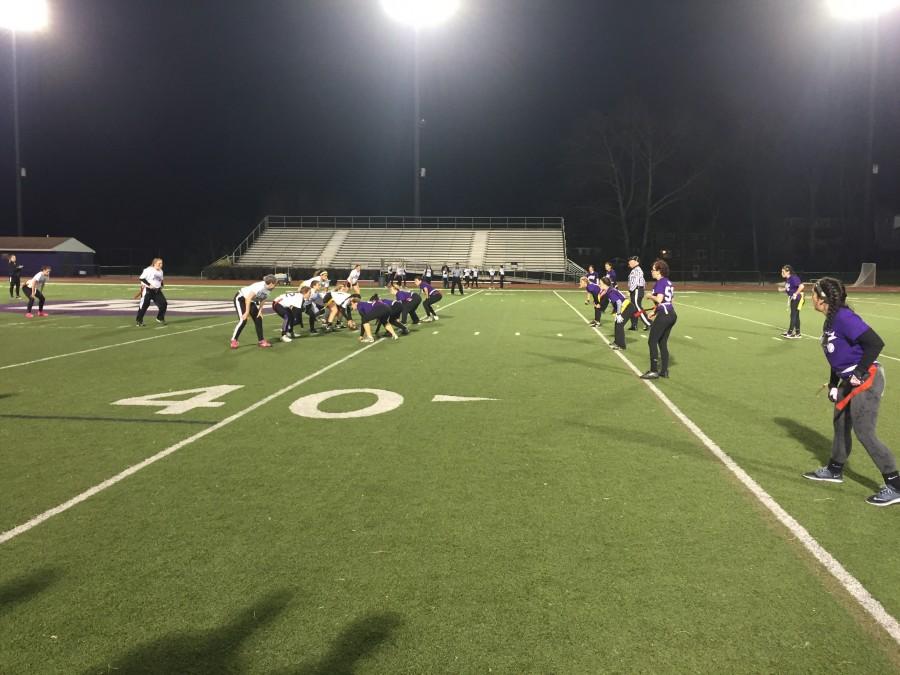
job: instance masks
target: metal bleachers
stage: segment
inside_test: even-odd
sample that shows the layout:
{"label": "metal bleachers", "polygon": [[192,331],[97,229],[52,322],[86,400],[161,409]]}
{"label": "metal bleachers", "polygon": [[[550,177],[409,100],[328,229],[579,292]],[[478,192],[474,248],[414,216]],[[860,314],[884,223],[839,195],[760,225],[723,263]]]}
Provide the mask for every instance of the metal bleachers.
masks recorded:
{"label": "metal bleachers", "polygon": [[476,265],[484,269],[504,265],[510,270],[540,273],[567,273],[563,219],[491,218],[478,223],[473,219],[453,219],[432,223],[396,223],[387,219],[367,219],[362,223],[334,218],[325,223],[307,223],[301,217],[297,223],[286,217],[266,217],[229,258],[231,265],[247,267],[277,267],[350,269],[356,263],[367,269],[380,269],[383,265],[403,263],[412,269],[429,264],[438,269],[442,264]]}

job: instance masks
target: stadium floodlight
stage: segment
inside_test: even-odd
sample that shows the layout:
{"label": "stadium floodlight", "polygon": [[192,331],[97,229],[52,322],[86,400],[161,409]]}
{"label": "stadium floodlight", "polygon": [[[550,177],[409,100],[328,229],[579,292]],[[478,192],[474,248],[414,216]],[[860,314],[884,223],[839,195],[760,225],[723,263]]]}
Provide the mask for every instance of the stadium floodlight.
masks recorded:
{"label": "stadium floodlight", "polygon": [[459,8],[460,4],[459,0],[381,0],[382,7],[391,18],[411,26],[417,29],[438,24],[450,18]]}
{"label": "stadium floodlight", "polygon": [[860,21],[870,19],[874,19],[900,7],[900,0],[826,0],[827,8],[833,16],[840,19]]}
{"label": "stadium floodlight", "polygon": [[49,20],[49,8],[46,0],[0,0],[0,27],[16,32],[28,32],[39,31],[47,27]]}

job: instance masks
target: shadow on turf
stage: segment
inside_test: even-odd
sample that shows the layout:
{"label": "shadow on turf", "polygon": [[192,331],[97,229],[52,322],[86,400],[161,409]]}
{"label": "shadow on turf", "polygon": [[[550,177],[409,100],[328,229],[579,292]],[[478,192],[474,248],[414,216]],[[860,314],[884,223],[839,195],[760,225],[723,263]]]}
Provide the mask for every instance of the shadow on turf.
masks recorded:
{"label": "shadow on turf", "polygon": [[249,668],[240,655],[242,643],[254,633],[272,622],[285,610],[292,595],[288,590],[271,593],[238,614],[234,619],[222,626],[211,630],[171,634],[137,647],[120,657],[109,659],[87,670],[84,674],[113,672],[126,673],[157,673],[161,674],[180,673],[213,674],[245,672]]}
{"label": "shadow on turf", "polygon": [[382,644],[388,641],[396,629],[403,624],[402,618],[397,613],[377,613],[366,616],[351,623],[338,635],[327,654],[318,661],[301,665],[293,669],[279,670],[275,675],[351,675],[356,672],[358,664],[362,662]]}
{"label": "shadow on turf", "polygon": [[[774,422],[783,428],[797,441],[803,445],[818,462],[819,467],[829,463],[832,439],[826,437],[822,434],[789,418],[779,418],[773,418]],[[845,465],[844,476],[851,479],[860,484],[875,491],[879,490],[881,485],[849,469]]]}
{"label": "shadow on turf", "polygon": [[16,605],[26,602],[55,582],[60,575],[58,571],[52,568],[45,568],[11,579],[0,584],[0,616],[12,610]]}

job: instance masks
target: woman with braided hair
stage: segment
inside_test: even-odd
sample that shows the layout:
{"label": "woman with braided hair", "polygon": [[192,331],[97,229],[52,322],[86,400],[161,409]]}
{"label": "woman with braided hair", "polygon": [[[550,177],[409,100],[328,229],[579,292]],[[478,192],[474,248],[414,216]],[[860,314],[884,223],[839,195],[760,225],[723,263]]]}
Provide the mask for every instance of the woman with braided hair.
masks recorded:
{"label": "woman with braided hair", "polygon": [[877,437],[875,432],[880,403],[885,384],[883,368],[876,359],[884,346],[882,339],[846,304],[846,289],[838,279],[824,277],[814,284],[813,301],[815,309],[825,315],[821,345],[830,366],[829,398],[835,405],[833,422],[834,434],[829,465],[803,475],[807,479],[837,483],[843,482],[842,472],[851,450],[851,429],[856,435],[882,474],[885,484],[879,492],[867,498],[868,503],[877,506],[900,504],[900,474],[893,454]]}

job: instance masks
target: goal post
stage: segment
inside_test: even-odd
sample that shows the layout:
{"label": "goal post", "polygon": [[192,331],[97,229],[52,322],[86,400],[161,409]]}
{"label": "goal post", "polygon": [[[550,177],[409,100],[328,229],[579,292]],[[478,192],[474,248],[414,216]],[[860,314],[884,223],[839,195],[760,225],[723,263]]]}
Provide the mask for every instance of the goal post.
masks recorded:
{"label": "goal post", "polygon": [[851,285],[854,287],[876,287],[876,263],[862,262],[857,280]]}

